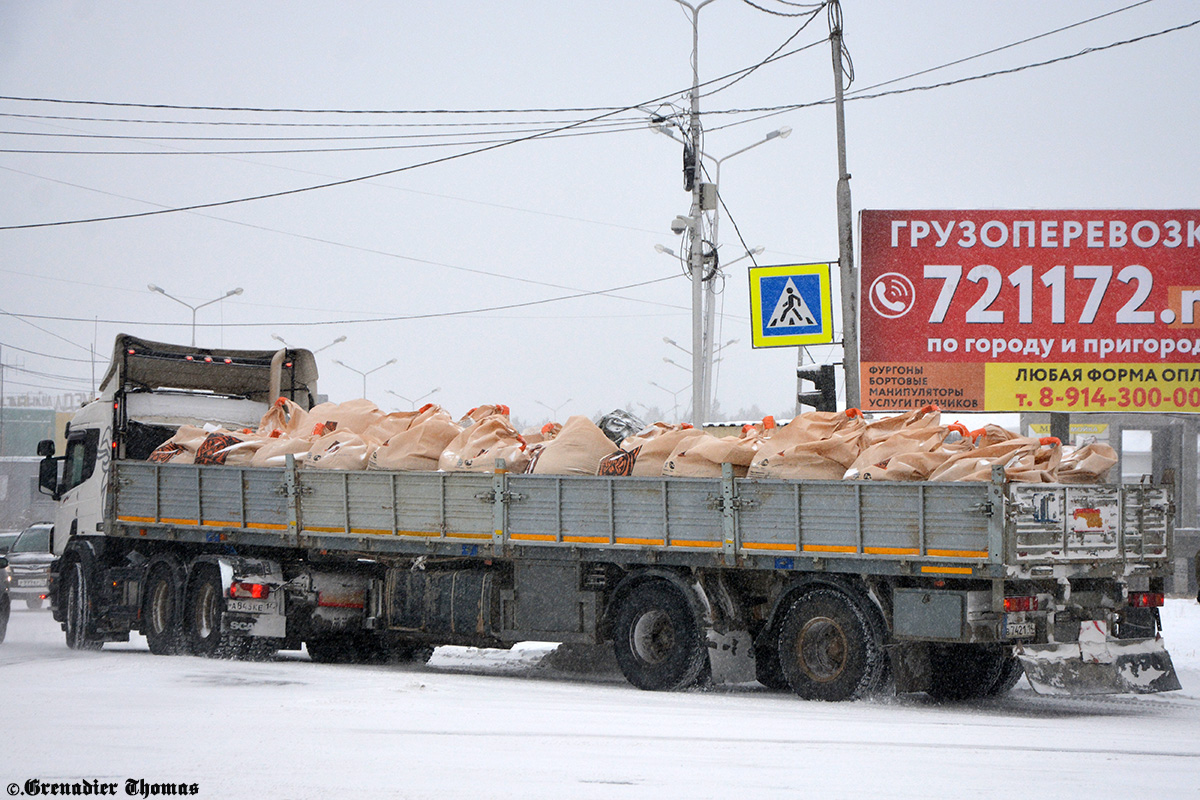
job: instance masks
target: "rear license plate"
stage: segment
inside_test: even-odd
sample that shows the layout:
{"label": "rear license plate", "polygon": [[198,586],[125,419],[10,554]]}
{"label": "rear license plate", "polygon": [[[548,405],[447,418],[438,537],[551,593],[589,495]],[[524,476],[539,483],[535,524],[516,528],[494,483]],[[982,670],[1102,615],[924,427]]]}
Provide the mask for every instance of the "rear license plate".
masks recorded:
{"label": "rear license plate", "polygon": [[240,613],[271,614],[278,613],[278,601],[274,599],[262,600],[232,599],[227,599],[227,611]]}
{"label": "rear license plate", "polygon": [[1036,636],[1036,623],[1032,621],[1021,622],[1009,621],[1006,616],[1004,627],[1003,638],[1032,638]]}
{"label": "rear license plate", "polygon": [[44,579],[17,579],[17,586],[20,588],[45,588],[47,584]]}

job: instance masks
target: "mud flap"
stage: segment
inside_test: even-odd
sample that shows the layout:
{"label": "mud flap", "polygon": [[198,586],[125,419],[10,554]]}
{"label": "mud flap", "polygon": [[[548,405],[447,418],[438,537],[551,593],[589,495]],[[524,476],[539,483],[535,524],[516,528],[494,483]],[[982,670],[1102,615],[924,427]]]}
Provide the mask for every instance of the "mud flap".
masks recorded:
{"label": "mud flap", "polygon": [[1116,639],[1111,636],[1104,622],[1091,621],[1081,623],[1079,642],[1041,645],[1019,645],[1015,651],[1034,690],[1040,694],[1061,695],[1079,695],[1132,693],[1147,694],[1181,689],[1172,661],[1160,638],[1134,639]]}

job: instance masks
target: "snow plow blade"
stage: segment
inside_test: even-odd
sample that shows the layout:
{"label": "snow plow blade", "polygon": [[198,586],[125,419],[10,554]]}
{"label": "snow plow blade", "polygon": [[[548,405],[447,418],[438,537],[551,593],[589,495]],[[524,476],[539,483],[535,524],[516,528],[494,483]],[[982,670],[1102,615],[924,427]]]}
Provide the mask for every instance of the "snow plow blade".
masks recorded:
{"label": "snow plow blade", "polygon": [[1052,695],[1082,695],[1130,693],[1145,694],[1177,690],[1181,687],[1170,657],[1160,639],[1119,640],[1115,639],[1089,640],[1082,638],[1076,643],[1018,646],[1015,654],[1020,660],[1031,685],[1037,693]]}

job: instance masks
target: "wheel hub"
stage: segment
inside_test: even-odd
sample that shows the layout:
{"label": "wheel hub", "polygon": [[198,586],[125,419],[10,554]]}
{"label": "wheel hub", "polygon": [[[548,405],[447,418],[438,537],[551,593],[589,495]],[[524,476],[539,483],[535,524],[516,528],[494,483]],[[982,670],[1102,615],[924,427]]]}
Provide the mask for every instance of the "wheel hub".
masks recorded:
{"label": "wheel hub", "polygon": [[641,615],[632,628],[630,639],[631,649],[638,658],[649,664],[660,664],[667,660],[676,643],[675,631],[669,615],[663,610],[656,609]]}
{"label": "wheel hub", "polygon": [[805,624],[796,642],[797,660],[805,674],[815,682],[826,683],[837,679],[846,668],[847,656],[849,649],[845,633],[835,621],[827,617],[814,617]]}

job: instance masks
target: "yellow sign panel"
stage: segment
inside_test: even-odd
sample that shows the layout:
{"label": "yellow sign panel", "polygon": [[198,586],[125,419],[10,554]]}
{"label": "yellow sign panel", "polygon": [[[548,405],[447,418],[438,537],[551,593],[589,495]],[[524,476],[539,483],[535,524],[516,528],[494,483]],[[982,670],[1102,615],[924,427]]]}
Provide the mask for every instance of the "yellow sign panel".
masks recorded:
{"label": "yellow sign panel", "polygon": [[1050,367],[1045,363],[987,363],[985,367],[985,407],[1029,411],[1081,412],[1100,411],[1200,412],[1200,364],[1127,363],[1117,364],[1068,364]]}
{"label": "yellow sign panel", "polygon": [[833,338],[832,291],[829,263],[816,264],[758,267],[749,268],[753,347],[799,346],[831,343]]}

